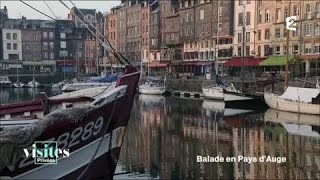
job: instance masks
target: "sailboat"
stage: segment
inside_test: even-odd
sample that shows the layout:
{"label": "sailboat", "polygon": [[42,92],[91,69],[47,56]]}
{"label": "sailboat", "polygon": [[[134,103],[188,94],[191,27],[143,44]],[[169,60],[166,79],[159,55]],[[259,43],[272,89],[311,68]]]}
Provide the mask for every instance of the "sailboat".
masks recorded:
{"label": "sailboat", "polygon": [[[148,56],[147,54],[148,62],[148,73],[147,80],[144,84],[140,85],[139,86],[139,93],[143,94],[154,95],[161,95],[165,93],[166,89],[165,83],[166,79],[166,76],[165,78],[163,84],[161,79],[154,77],[150,77],[150,47],[148,43]],[[142,63],[143,63],[141,59],[141,74],[142,72]],[[149,38],[150,40],[150,34],[148,34]]]}
{"label": "sailboat", "polygon": [[[202,91],[205,97],[209,99],[224,100],[226,104],[226,106],[237,106],[245,103],[246,102],[254,102],[254,104],[257,104],[262,102],[260,98],[260,97],[247,94],[246,95],[243,91],[236,88],[233,83],[232,83],[228,85],[219,78],[218,73],[218,48],[217,46],[219,42],[219,34],[217,30],[217,41],[215,50],[216,55],[215,56],[216,58],[215,63],[216,81],[216,85],[206,87],[202,88]],[[245,33],[245,23],[246,25],[245,19],[247,18],[242,18],[244,19],[243,26],[243,37]],[[219,20],[220,15],[218,13],[218,25],[220,22],[220,18]],[[243,46],[243,50],[242,57],[244,54],[244,44]],[[245,1],[244,3],[244,12],[245,10]],[[245,11],[244,14],[246,14]]]}
{"label": "sailboat", "polygon": [[[270,107],[274,109],[283,111],[301,113],[311,114],[315,114],[320,115],[320,87],[318,79],[315,88],[304,88],[288,86],[288,60],[289,52],[287,49],[286,53],[286,57],[285,80],[285,86],[286,90],[282,95],[278,95],[273,93],[265,92],[264,97],[266,104]],[[289,47],[289,39],[290,33],[289,29],[287,29],[287,47]],[[289,8],[290,10],[291,3],[290,1]]]}
{"label": "sailboat", "polygon": [[12,87],[16,88],[20,88],[24,87],[24,84],[19,81],[19,71],[17,67],[17,81],[16,82],[12,84]]}
{"label": "sailboat", "polygon": [[31,88],[36,88],[40,87],[40,82],[39,84],[36,80],[35,82],[34,70],[35,70],[33,67],[33,80],[29,82],[27,82],[29,83],[25,86]]}

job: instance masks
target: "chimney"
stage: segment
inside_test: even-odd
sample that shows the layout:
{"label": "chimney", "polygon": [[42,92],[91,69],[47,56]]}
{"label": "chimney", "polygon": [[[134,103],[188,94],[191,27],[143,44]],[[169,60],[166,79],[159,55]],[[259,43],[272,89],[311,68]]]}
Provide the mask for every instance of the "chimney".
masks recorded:
{"label": "chimney", "polygon": [[26,17],[24,16],[22,16],[22,20],[26,20]]}

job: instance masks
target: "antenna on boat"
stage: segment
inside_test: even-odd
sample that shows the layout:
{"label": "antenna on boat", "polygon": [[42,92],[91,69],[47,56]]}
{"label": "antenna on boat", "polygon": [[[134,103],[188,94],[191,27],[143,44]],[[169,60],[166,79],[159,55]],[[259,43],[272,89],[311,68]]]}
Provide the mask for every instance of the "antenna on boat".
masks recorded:
{"label": "antenna on boat", "polygon": [[241,60],[242,61],[241,64],[241,89],[243,93],[244,87],[244,61],[245,45],[245,33],[247,20],[246,11],[246,1],[242,1],[243,5],[243,14],[242,18],[243,16],[242,22],[243,20],[242,25],[242,49],[241,54],[242,52],[241,57],[242,57]]}

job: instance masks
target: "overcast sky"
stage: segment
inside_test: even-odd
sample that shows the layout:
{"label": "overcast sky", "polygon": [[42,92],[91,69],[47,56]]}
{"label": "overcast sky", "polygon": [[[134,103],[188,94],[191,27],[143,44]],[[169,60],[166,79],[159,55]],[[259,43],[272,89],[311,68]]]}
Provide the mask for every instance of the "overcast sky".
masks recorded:
{"label": "overcast sky", "polygon": [[[37,12],[26,5],[17,0],[0,0],[1,10],[5,6],[7,6],[9,18],[21,18],[21,16],[25,16],[28,19],[49,19],[49,18]],[[116,1],[106,0],[73,0],[72,2],[79,8],[96,9],[104,13],[108,11],[113,7],[120,4],[120,0]],[[68,14],[69,10],[61,4],[58,0],[52,1],[48,1],[46,0],[47,3],[52,10],[59,19],[66,19]],[[43,0],[35,0],[31,1],[23,1],[43,12],[53,17],[55,17],[54,16],[48,8]],[[70,7],[72,7],[72,4],[68,1],[64,0],[65,3]]]}

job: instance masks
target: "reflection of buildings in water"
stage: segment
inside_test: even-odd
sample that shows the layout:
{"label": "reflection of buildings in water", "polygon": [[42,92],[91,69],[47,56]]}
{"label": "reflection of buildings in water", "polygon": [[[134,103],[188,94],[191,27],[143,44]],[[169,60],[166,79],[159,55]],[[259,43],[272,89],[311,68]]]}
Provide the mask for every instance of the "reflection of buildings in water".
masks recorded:
{"label": "reflection of buildings in water", "polygon": [[[244,177],[250,179],[260,179],[308,178],[315,179],[320,176],[320,141],[318,137],[309,137],[293,133],[293,128],[289,128],[282,124],[262,121],[263,114],[248,114],[223,117],[221,113],[211,113],[209,117],[201,107],[202,102],[194,101],[177,100],[169,97],[166,101],[159,106],[149,106],[144,103],[143,107],[135,106],[127,133],[125,142],[122,149],[121,158],[124,162],[130,171],[149,172],[152,177],[157,177],[159,174],[161,179],[184,178],[191,179],[208,178],[239,179]],[[232,163],[196,163],[196,155],[205,155],[215,156],[219,155],[226,157],[242,155],[253,157],[259,157],[263,155],[269,155],[275,157],[283,156],[287,158],[287,163],[240,163],[236,162]]]}
{"label": "reflection of buildings in water", "polygon": [[[282,179],[286,178],[295,179],[316,179],[320,177],[320,144],[319,133],[314,132],[311,127],[307,128],[306,125],[288,124],[284,123],[286,119],[280,119],[281,124],[277,124],[268,122],[263,126],[255,126],[250,128],[246,127],[238,128],[233,128],[233,136],[234,156],[241,155],[251,157],[260,157],[264,155],[269,155],[272,157],[286,157],[286,163],[282,163],[280,164],[272,162],[266,163],[242,163],[234,162],[234,179],[242,178],[257,179],[261,178]],[[299,131],[308,131],[303,134]],[[288,117],[293,117],[292,114]]]}
{"label": "reflection of buildings in water", "polygon": [[6,104],[6,102],[9,102],[10,94],[7,90],[5,90],[1,89],[0,100],[0,104]]}

